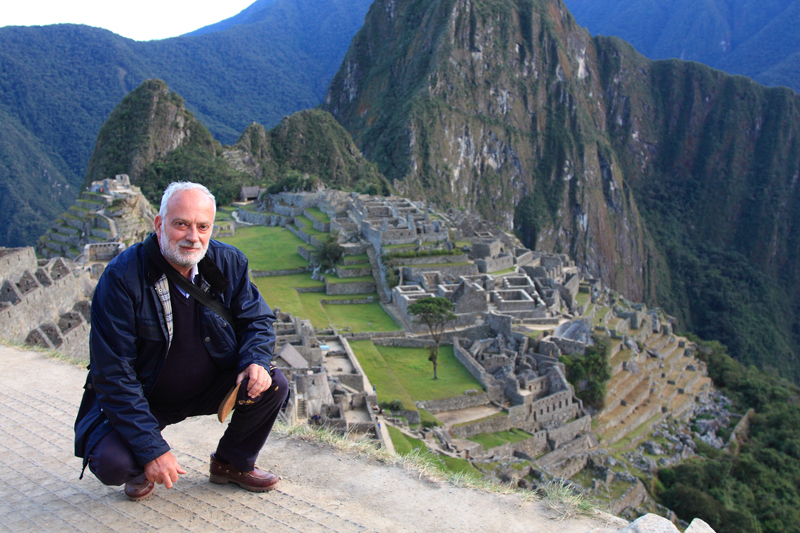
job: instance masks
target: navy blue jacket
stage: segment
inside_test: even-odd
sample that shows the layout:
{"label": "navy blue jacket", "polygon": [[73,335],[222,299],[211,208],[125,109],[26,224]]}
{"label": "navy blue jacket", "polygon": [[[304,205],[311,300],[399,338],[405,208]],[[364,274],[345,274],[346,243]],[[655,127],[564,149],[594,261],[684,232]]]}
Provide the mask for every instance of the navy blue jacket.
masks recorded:
{"label": "navy blue jacket", "polygon": [[[130,247],[110,262],[97,285],[91,306],[90,367],[84,395],[75,425],[75,454],[86,459],[95,444],[113,428],[119,432],[142,466],[169,451],[169,446],[162,437],[155,417],[150,413],[147,397],[157,380],[168,351],[168,330],[162,307],[155,286],[162,274],[140,243]],[[275,341],[273,329],[274,314],[249,279],[247,258],[240,250],[211,239],[206,256],[198,265],[199,273],[211,286],[211,293],[228,311],[234,323],[232,327],[207,307],[202,306],[202,337],[211,356],[221,368],[243,370],[253,363],[269,368]]]}

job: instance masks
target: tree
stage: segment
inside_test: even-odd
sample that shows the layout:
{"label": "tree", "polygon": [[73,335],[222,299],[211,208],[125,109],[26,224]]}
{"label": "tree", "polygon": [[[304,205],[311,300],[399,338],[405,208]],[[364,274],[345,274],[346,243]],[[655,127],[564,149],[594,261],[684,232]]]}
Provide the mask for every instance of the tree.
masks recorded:
{"label": "tree", "polygon": [[410,313],[415,316],[417,322],[425,324],[428,328],[436,345],[429,347],[430,354],[428,359],[433,363],[434,379],[438,379],[437,370],[439,347],[441,339],[446,323],[456,318],[456,315],[452,312],[454,309],[453,303],[446,298],[440,297],[429,297],[419,300],[407,308]]}
{"label": "tree", "polygon": [[316,254],[315,258],[320,265],[325,269],[330,269],[343,258],[345,249],[338,243],[338,233],[335,232],[328,236],[326,241]]}

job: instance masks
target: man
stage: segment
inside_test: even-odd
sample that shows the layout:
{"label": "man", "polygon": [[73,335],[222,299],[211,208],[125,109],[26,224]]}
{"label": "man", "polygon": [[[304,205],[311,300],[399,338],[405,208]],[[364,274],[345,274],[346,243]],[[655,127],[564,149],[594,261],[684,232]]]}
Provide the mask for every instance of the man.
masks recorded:
{"label": "man", "polygon": [[[238,399],[231,421],[211,458],[210,481],[218,483],[234,482],[246,490],[263,491],[276,487],[279,477],[255,467],[255,461],[289,392],[286,378],[270,365],[275,339],[272,326],[275,317],[248,277],[248,262],[243,253],[231,246],[210,239],[215,215],[215,199],[203,185],[182,182],[171,184],[164,193],[156,223],[149,255],[147,243],[132,245],[110,263],[98,283],[91,308],[90,369],[76,424],[76,453],[104,485],[125,485],[126,496],[135,501],[149,497],[157,483],[169,489],[184,472],[161,434],[161,430],[188,417],[215,413],[229,391],[239,383]],[[222,305],[221,313],[230,316],[230,323],[189,294],[165,275],[169,268],[200,287],[202,291]]]}

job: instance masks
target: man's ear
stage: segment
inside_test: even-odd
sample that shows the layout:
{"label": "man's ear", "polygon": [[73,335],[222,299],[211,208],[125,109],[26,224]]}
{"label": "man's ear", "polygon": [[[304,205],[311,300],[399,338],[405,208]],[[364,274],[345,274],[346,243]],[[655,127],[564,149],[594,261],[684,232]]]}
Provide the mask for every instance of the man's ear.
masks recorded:
{"label": "man's ear", "polygon": [[157,237],[160,233],[160,231],[161,225],[163,221],[160,216],[161,215],[157,215],[154,220],[154,228],[157,235]]}

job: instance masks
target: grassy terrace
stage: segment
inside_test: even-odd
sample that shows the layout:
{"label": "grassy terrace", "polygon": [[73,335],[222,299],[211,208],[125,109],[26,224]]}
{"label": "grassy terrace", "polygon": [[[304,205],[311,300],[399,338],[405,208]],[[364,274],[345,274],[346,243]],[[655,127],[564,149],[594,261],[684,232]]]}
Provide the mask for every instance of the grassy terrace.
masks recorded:
{"label": "grassy terrace", "polygon": [[234,236],[221,238],[220,240],[235,246],[244,252],[248,258],[250,268],[256,270],[281,270],[303,268],[309,263],[297,253],[297,247],[306,243],[285,228],[260,226],[249,226],[237,229]]}
{"label": "grassy terrace", "polygon": [[350,304],[344,307],[340,304],[322,304],[322,300],[333,301],[369,297],[378,297],[377,293],[363,294],[348,296],[329,296],[323,292],[300,293],[295,288],[310,288],[315,287],[324,288],[324,282],[312,280],[309,272],[295,275],[255,278],[254,282],[270,306],[310,320],[315,327],[327,327],[331,324],[340,329],[350,328],[351,332],[382,331],[395,331],[401,329],[381,307],[379,303],[361,304]]}
{"label": "grassy terrace", "polygon": [[368,256],[365,252],[364,254],[354,255],[346,255],[344,256],[344,260],[351,262],[366,263],[370,261],[369,260]]}
{"label": "grassy terrace", "polygon": [[327,233],[320,231],[315,229],[311,220],[303,216],[296,216],[295,219],[300,221],[303,225],[302,229],[298,226],[296,226],[308,235],[327,235]]}
{"label": "grassy terrace", "polygon": [[598,326],[602,324],[606,315],[612,310],[609,308],[598,308],[597,312],[594,319],[594,326]]}
{"label": "grassy terrace", "polygon": [[326,223],[330,223],[330,217],[326,214],[322,212],[319,208],[314,207],[306,209],[306,212],[319,222]]}
{"label": "grassy terrace", "polygon": [[481,433],[467,439],[483,446],[484,450],[488,450],[495,447],[508,443],[514,444],[532,437],[532,435],[520,429],[514,428],[510,430],[493,433]]}
{"label": "grassy terrace", "polygon": [[495,271],[491,272],[494,276],[499,276],[516,272],[516,269],[517,268],[513,267],[511,268],[499,271]]}
{"label": "grassy terrace", "polygon": [[215,222],[218,222],[229,221],[233,220],[232,214],[226,211],[221,210],[217,210],[215,216]]}
{"label": "grassy terrace", "polygon": [[366,262],[362,263],[360,263],[348,265],[338,265],[339,268],[347,270],[348,269],[354,269],[369,268],[371,267],[370,263]]}
{"label": "grassy terrace", "polygon": [[576,295],[575,300],[575,302],[576,306],[583,306],[590,302],[590,294],[588,293],[580,292]]}
{"label": "grassy terrace", "polygon": [[363,368],[371,382],[376,388],[379,400],[383,401],[400,400],[407,410],[417,410],[414,401],[436,400],[463,395],[464,391],[482,387],[454,356],[452,346],[442,346],[440,350],[438,370],[439,379],[434,381],[432,365],[428,360],[428,350],[423,348],[411,348],[376,346],[370,341],[355,341],[350,343]]}
{"label": "grassy terrace", "polygon": [[418,245],[411,243],[407,244],[389,245],[381,247],[382,254],[385,255],[390,251],[406,250],[411,249],[416,249]]}

